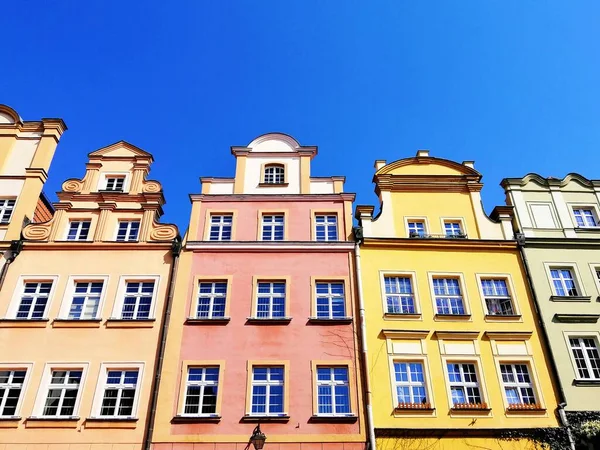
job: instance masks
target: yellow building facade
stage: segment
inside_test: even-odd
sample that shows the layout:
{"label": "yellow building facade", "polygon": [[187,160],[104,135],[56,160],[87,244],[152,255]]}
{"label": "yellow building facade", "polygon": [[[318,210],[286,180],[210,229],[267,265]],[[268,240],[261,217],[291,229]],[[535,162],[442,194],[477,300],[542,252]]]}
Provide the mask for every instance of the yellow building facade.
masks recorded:
{"label": "yellow building facade", "polygon": [[150,154],[126,142],[119,142],[90,153],[85,175],[80,179],[69,179],[63,183],[52,218],[46,222],[28,224],[23,231],[23,249],[10,266],[0,293],[0,376],[0,450],[137,450],[143,448],[148,423],[164,316],[176,259],[177,227],[159,223],[165,201],[160,183],[146,179],[153,159]]}
{"label": "yellow building facade", "polygon": [[491,219],[485,214],[481,202],[481,176],[469,161],[461,163],[430,157],[428,151],[419,151],[416,157],[391,162],[377,161],[374,179],[382,210],[375,216],[373,206],[357,206],[356,215],[360,226],[355,233],[361,244],[358,252],[361,301],[365,319],[366,371],[368,376],[367,403],[378,449],[405,450],[482,448],[489,449],[522,449],[534,447],[534,442],[526,438],[509,441],[505,439],[507,430],[520,430],[523,435],[539,433],[540,429],[557,427],[557,400],[550,363],[542,342],[525,273],[511,227],[512,208],[496,207]]}

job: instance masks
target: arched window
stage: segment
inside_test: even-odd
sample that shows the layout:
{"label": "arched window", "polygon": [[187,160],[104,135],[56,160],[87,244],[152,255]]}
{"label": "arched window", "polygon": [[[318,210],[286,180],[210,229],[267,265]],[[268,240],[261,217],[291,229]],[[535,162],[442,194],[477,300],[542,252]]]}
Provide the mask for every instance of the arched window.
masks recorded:
{"label": "arched window", "polygon": [[265,166],[264,173],[263,183],[268,184],[285,184],[285,170],[283,165],[279,164],[270,164]]}

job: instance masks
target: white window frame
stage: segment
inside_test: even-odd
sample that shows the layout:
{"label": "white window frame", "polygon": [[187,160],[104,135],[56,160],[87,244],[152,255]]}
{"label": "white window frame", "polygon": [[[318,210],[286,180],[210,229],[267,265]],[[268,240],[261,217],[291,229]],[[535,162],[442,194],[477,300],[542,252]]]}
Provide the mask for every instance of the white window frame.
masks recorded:
{"label": "white window frame", "polygon": [[[476,278],[484,313],[487,316],[492,316],[496,318],[517,316],[521,314],[516,297],[515,291],[516,292],[511,275],[504,273],[477,273]],[[513,315],[503,315],[499,314],[495,315],[490,314],[487,307],[486,298],[483,290],[482,281],[491,279],[496,280],[501,279],[505,281],[508,290],[513,311]]]}
{"label": "white window frame", "polygon": [[[218,365],[204,364],[192,365],[186,366],[185,379],[183,382],[184,386],[180,415],[186,417],[219,417],[219,398],[223,373],[222,366]],[[189,413],[185,412],[188,394],[188,387],[193,386],[200,387],[200,401],[198,411],[198,413]],[[210,369],[211,368],[216,368],[218,372],[218,378],[217,382],[206,380],[206,371],[204,370],[203,375],[204,380],[200,381],[189,381],[189,373],[190,369]],[[206,387],[216,387],[216,396],[215,400],[216,404],[214,413],[203,413],[201,412],[203,405],[204,391]]]}
{"label": "white window frame", "polygon": [[17,281],[17,286],[14,291],[7,312],[6,317],[10,319],[17,319],[16,317],[25,287],[25,283],[37,283],[50,282],[52,283],[52,287],[48,296],[48,300],[46,306],[43,317],[40,319],[18,319],[19,320],[48,320],[48,312],[54,296],[59,277],[58,275],[21,275]]}
{"label": "white window frame", "polygon": [[[264,167],[262,177],[263,175],[262,184],[267,184],[280,185],[285,184],[286,176],[286,165],[279,163],[267,163]],[[273,174],[267,174],[267,170],[273,169]],[[273,181],[267,181],[267,176],[272,177]],[[278,177],[280,177],[283,179],[279,182],[276,182]]]}
{"label": "white window frame", "polygon": [[[462,317],[466,315],[471,316],[470,304],[463,273],[454,273],[432,272],[428,272],[430,291],[434,315],[442,314],[446,317],[455,316]],[[458,279],[460,289],[463,302],[464,314],[447,314],[438,312],[434,284],[433,280],[437,278],[453,278]]]}
{"label": "white window frame", "polygon": [[161,288],[160,282],[162,278],[158,275],[150,275],[146,276],[134,275],[122,275],[119,279],[118,287],[112,312],[110,318],[113,320],[126,320],[134,322],[137,320],[122,319],[122,311],[126,289],[127,282],[133,282],[154,281],[154,289],[148,318],[143,320],[155,319],[157,299],[158,293]]}
{"label": "white window frame", "polygon": [[[583,331],[578,333],[574,332],[565,333],[566,343],[568,352],[573,366],[574,374],[574,379],[580,381],[600,381],[600,377],[583,378],[579,375],[579,371],[570,341],[570,339],[593,339],[597,349],[600,353],[600,333],[596,332],[585,332]],[[584,352],[584,359],[589,373],[593,375],[591,364],[587,352]]]}
{"label": "white window frame", "polygon": [[[346,287],[343,280],[328,280],[315,280],[314,292],[315,294],[315,303],[314,308],[315,314],[315,318],[320,319],[330,320],[343,319],[348,317],[346,297]],[[341,298],[344,306],[344,316],[333,316],[333,299],[338,299]],[[319,317],[318,306],[318,298],[326,298],[328,299],[327,306],[328,304],[328,315]],[[319,294],[317,291],[317,285],[322,284],[327,285],[328,294]],[[332,292],[332,285],[342,285],[343,295],[336,294]]]}
{"label": "white window frame", "polygon": [[[347,365],[316,364],[315,369],[315,374],[314,372],[317,401],[316,399],[316,415],[323,417],[343,417],[354,416],[351,396],[350,369]],[[320,405],[319,400],[319,386],[329,386],[331,389],[331,401],[332,413],[320,413],[319,410]],[[347,387],[348,396],[347,399],[348,407],[349,411],[344,413],[336,413],[336,387],[341,387]],[[341,368],[345,369],[347,374],[347,380],[346,382],[334,380],[334,369],[339,369]],[[319,380],[318,373],[318,369],[329,369],[330,376],[329,380]]]}
{"label": "white window frame", "polygon": [[599,294],[600,292],[600,263],[590,263],[589,266],[592,273],[592,276],[594,280],[597,287]]}
{"label": "white window frame", "polygon": [[[337,213],[314,213],[314,233],[315,241],[320,242],[334,242],[340,240],[339,227],[339,219]],[[318,239],[317,234],[317,227],[322,226],[325,228],[325,239]],[[328,232],[330,227],[334,227],[336,234],[336,239],[330,241]],[[324,217],[325,221],[321,223],[317,223],[317,217]],[[333,216],[335,223],[330,222],[330,220]]]}
{"label": "white window frame", "polygon": [[[569,209],[573,223],[574,228],[596,229],[600,227],[600,214],[599,216],[597,205],[588,203],[568,203]],[[589,225],[580,226],[577,221],[575,210],[590,210],[595,223],[595,226]]]}
{"label": "white window frame", "polygon": [[[92,418],[107,419],[117,419],[130,418],[134,419],[138,418],[139,410],[139,406],[141,391],[144,385],[144,374],[145,362],[102,362],[100,369],[99,376],[94,395],[94,399],[92,404],[91,415]],[[105,416],[100,415],[104,396],[104,392],[107,385],[108,372],[112,370],[138,370],[138,375],[136,389],[131,416]]]}
{"label": "white window frame", "polygon": [[[464,218],[460,217],[441,217],[440,219],[442,234],[445,236],[447,236],[445,227],[446,223],[458,223],[460,228],[461,234],[462,235],[467,237],[467,233]],[[452,235],[455,236],[457,235]]]}
{"label": "white window frame", "polygon": [[[260,233],[261,241],[270,242],[282,242],[286,240],[286,215],[283,213],[272,212],[274,213],[263,213],[261,216],[261,226]],[[275,238],[275,228],[280,224],[274,221],[266,223],[265,220],[266,217],[283,217],[281,224],[283,231],[283,236],[281,240]],[[271,239],[265,239],[265,226],[271,227]]]}
{"label": "white window frame", "polygon": [[409,238],[412,236],[410,234],[411,232],[409,228],[409,223],[415,222],[419,222],[424,224],[424,229],[423,234],[426,235],[430,234],[430,229],[427,217],[407,216],[405,216],[404,219],[405,223],[406,237]]}
{"label": "white window frame", "polygon": [[107,191],[108,178],[124,178],[123,188],[122,191],[108,191],[111,192],[129,192],[129,186],[130,172],[105,172],[101,174],[100,181],[98,185],[98,191]]}
{"label": "white window frame", "polygon": [[[11,198],[5,197],[7,198],[0,198],[0,225],[8,225],[10,222],[16,206],[17,198]],[[11,201],[13,205],[8,205]]]}
{"label": "white window frame", "polygon": [[[270,319],[279,320],[287,318],[288,305],[287,303],[289,300],[288,296],[289,292],[289,286],[287,280],[257,280],[256,284],[255,311],[255,318],[260,319]],[[269,312],[268,317],[262,317],[258,315],[259,297],[269,297]],[[274,303],[274,298],[284,298],[284,312],[283,316],[273,317]],[[273,292],[273,284],[283,284],[285,289],[283,294]],[[269,284],[270,286],[269,293],[260,293],[259,290],[260,284]]]}
{"label": "white window frame", "polygon": [[[400,403],[397,392],[397,387],[409,387],[410,391],[410,395],[415,401],[412,389],[414,387],[421,387],[425,389],[426,403],[432,404],[428,383],[427,368],[424,361],[418,358],[403,358],[393,357],[391,370],[392,372],[393,396],[395,400],[394,405],[395,409]],[[397,382],[396,377],[395,364],[420,364],[423,370],[423,382],[414,382],[410,380],[405,382],[403,381]],[[409,403],[421,404],[421,402],[414,401]]]}
{"label": "white window frame", "polygon": [[[142,230],[142,224],[140,219],[121,219],[117,221],[117,226],[115,229],[115,235],[114,240],[117,242],[139,242],[140,238],[140,234]],[[122,240],[118,240],[119,232],[121,225],[127,223],[126,235],[126,239]],[[139,224],[138,229],[137,235],[135,239],[130,239],[131,228],[132,230],[131,224],[135,222]]]}
{"label": "white window frame", "polygon": [[[382,306],[384,315],[389,314],[396,314],[388,312],[387,307],[387,300],[385,286],[385,277],[409,278],[410,280],[413,292],[413,302],[415,313],[406,313],[407,316],[417,315],[421,315],[420,303],[417,284],[416,272],[402,271],[380,271],[380,286],[382,302]],[[402,314],[398,314],[398,316],[402,316]]]}
{"label": "white window frame", "polygon": [[579,281],[583,279],[578,269],[578,264],[571,262],[548,262],[544,264],[552,296],[557,296],[562,297],[556,292],[551,273],[551,270],[570,270],[573,276],[573,280],[577,291],[577,296],[573,296],[575,297],[586,296],[583,284]]}
{"label": "white window frame", "polygon": [[[222,319],[226,318],[227,304],[229,288],[228,280],[225,279],[221,280],[216,279],[214,280],[208,280],[200,279],[196,284],[196,293],[195,306],[193,318],[196,319]],[[209,314],[205,317],[200,317],[198,313],[200,302],[200,298],[209,298]],[[224,308],[223,316],[214,316],[214,302],[215,298],[223,298],[225,303]],[[211,294],[200,294],[200,284],[211,284]],[[226,288],[225,294],[215,293],[215,284],[225,284]]]}
{"label": "white window frame", "polygon": [[[209,219],[207,241],[215,242],[228,241],[233,241],[233,230],[234,214],[230,213],[210,213],[208,219]],[[223,229],[226,225],[230,227],[230,239],[223,239]],[[213,226],[218,227],[218,239],[211,239],[212,230]],[[225,217],[231,217],[231,223],[227,224],[224,220]],[[213,223],[213,219],[217,219],[215,218],[219,218],[218,222]]]}
{"label": "white window frame", "polygon": [[[253,416],[269,416],[278,417],[287,416],[286,391],[289,387],[286,384],[286,370],[289,370],[285,365],[277,364],[270,365],[256,364],[251,367],[250,380],[250,387],[249,410],[248,415]],[[254,391],[254,386],[266,386],[265,413],[252,412]],[[270,386],[282,386],[282,401],[283,405],[282,412],[270,412]],[[267,381],[260,380],[256,381],[254,379],[254,368],[265,368],[269,369]],[[277,381],[271,380],[271,368],[281,368],[283,372],[283,376],[281,381]]]}
{"label": "white window frame", "polygon": [[[530,388],[533,392],[534,402],[529,404],[539,405],[541,404],[537,388],[536,389],[537,381],[534,375],[532,366],[530,361],[526,359],[522,360],[511,359],[509,360],[501,360],[497,361],[497,366],[498,374],[505,404],[508,409],[513,404],[509,403],[506,393],[506,388],[512,388],[517,389],[519,398],[521,402],[517,404],[527,404],[523,402],[523,396],[520,390],[522,388]],[[521,382],[517,381],[515,366],[518,365],[522,365],[526,367],[528,375],[530,379],[530,383]],[[503,379],[503,375],[501,369],[502,365],[510,366],[512,374],[515,379],[515,382],[505,382]]]}
{"label": "white window frame", "polygon": [[[80,405],[85,387],[85,383],[89,366],[89,362],[50,362],[45,364],[42,377],[34,405],[32,417],[37,418],[78,418]],[[50,386],[51,376],[53,371],[59,371],[62,370],[81,370],[82,372],[80,383],[72,416],[43,416],[47,396]]]}
{"label": "white window frame", "polygon": [[[432,414],[435,415],[435,402],[433,389],[431,383],[430,370],[428,358],[426,354],[421,352],[412,354],[404,353],[393,353],[393,344],[388,340],[387,344],[389,349],[388,362],[388,366],[390,378],[391,405],[394,410],[398,407],[398,399],[396,390],[395,371],[394,363],[398,362],[402,363],[407,362],[415,362],[419,363],[423,366],[427,399],[432,409]],[[402,413],[403,416],[410,415],[411,412],[407,410]],[[422,412],[418,412],[421,410],[415,409],[415,413],[420,416],[422,416]],[[422,350],[424,347],[424,341],[419,341]]]}
{"label": "white window frame", "polygon": [[[68,221],[68,226],[66,227],[65,240],[69,242],[89,242],[93,236],[93,230],[92,228],[93,222],[91,218],[73,218]],[[80,236],[82,229],[81,223],[82,224],[86,222],[89,222],[88,234],[85,239],[80,239]],[[76,235],[76,239],[69,239],[69,235],[71,230],[71,225],[74,223],[79,223]]]}
{"label": "white window frame", "polygon": [[[107,275],[73,275],[68,277],[67,285],[61,304],[58,318],[64,320],[99,320],[102,316],[102,311],[104,306],[109,278]],[[103,286],[97,311],[96,317],[92,319],[68,319],[76,284],[80,282],[102,282]]]}
{"label": "white window frame", "polygon": [[[0,418],[17,418],[21,416],[21,409],[25,396],[25,394],[28,388],[34,363],[28,362],[30,363],[22,363],[0,364],[0,371],[25,371],[25,376],[23,382],[21,386],[21,390],[18,401],[16,406],[14,415],[4,415],[0,414]],[[5,399],[0,396],[0,412],[3,411],[5,403]]]}
{"label": "white window frame", "polygon": [[[454,355],[442,358],[443,362],[443,368],[445,379],[445,383],[447,388],[448,402],[450,408],[453,409],[455,404],[453,403],[452,396],[452,386],[457,384],[456,382],[450,383],[449,374],[447,364],[470,364],[474,365],[475,371],[477,378],[477,382],[476,384],[479,389],[481,400],[481,404],[488,404],[487,399],[487,393],[485,387],[484,380],[482,375],[481,362],[478,358],[461,358],[460,355]],[[467,383],[463,381],[460,385],[465,389],[465,397],[467,397],[466,392],[466,387],[473,387],[471,382]],[[460,371],[462,376],[463,373],[462,366]]]}

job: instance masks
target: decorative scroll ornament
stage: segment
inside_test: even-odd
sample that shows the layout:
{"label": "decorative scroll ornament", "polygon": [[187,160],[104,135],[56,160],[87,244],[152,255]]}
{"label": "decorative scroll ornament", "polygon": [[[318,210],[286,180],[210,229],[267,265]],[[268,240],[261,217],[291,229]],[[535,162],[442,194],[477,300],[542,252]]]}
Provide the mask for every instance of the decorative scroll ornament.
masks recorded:
{"label": "decorative scroll ornament", "polygon": [[170,241],[174,239],[177,235],[177,229],[175,225],[166,225],[168,224],[163,225],[155,224],[150,234],[150,241]]}
{"label": "decorative scroll ornament", "polygon": [[65,192],[73,192],[77,193],[81,191],[83,187],[83,183],[81,180],[75,179],[67,179],[62,185],[62,190]]}
{"label": "decorative scroll ornament", "polygon": [[53,218],[49,221],[44,223],[38,224],[30,224],[26,226],[23,230],[23,235],[26,240],[39,241],[45,241],[49,238],[53,222]]}
{"label": "decorative scroll ornament", "polygon": [[142,192],[147,193],[157,193],[161,191],[162,187],[160,183],[156,181],[145,181],[143,184],[142,188]]}

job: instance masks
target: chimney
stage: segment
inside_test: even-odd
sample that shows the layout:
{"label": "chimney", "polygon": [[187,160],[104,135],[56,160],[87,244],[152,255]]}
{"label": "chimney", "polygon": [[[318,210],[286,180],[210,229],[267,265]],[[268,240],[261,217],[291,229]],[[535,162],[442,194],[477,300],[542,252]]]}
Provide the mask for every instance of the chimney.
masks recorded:
{"label": "chimney", "polygon": [[421,149],[417,151],[416,157],[429,157],[429,150],[423,149]]}
{"label": "chimney", "polygon": [[386,165],[386,160],[376,160],[374,166],[376,171],[380,170],[380,169]]}

